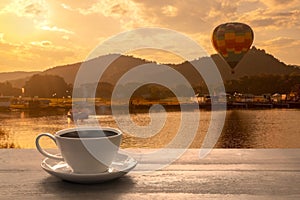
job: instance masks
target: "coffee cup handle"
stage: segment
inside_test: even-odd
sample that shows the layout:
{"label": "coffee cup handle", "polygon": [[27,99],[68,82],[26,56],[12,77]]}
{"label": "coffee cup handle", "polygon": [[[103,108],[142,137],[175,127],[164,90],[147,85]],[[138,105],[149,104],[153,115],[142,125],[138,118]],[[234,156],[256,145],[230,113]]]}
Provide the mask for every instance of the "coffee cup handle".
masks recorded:
{"label": "coffee cup handle", "polygon": [[35,142],[36,143],[36,147],[39,152],[43,155],[47,157],[52,159],[64,161],[63,157],[61,156],[56,155],[52,154],[51,154],[47,152],[43,149],[41,147],[39,143],[40,138],[44,136],[48,137],[54,141],[56,145],[56,140],[54,136],[52,134],[46,133],[42,133],[38,135]]}

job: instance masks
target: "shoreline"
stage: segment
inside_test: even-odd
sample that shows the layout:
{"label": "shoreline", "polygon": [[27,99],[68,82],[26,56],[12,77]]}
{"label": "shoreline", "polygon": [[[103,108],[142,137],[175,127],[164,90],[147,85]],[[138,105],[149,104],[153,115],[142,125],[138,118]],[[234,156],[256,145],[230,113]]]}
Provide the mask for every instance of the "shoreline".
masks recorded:
{"label": "shoreline", "polygon": [[177,98],[172,98],[156,100],[152,100],[130,99],[129,101],[125,99],[120,99],[116,101],[111,101],[110,99],[96,98],[39,98],[21,97],[19,98],[5,98],[0,105],[0,111],[7,110],[49,110],[53,109],[54,110],[58,109],[69,110],[73,108],[83,108],[94,109],[100,112],[107,112],[111,111],[111,106],[118,108],[122,110],[129,107],[129,109],[133,111],[146,110],[152,109],[154,105],[161,105],[153,108],[157,111],[163,107],[166,110],[173,110],[177,111],[182,108],[187,110],[192,109],[200,109],[211,110],[212,106],[215,109],[263,109],[282,108],[286,109],[291,108],[300,108],[300,101],[291,101],[293,100],[276,102],[272,101],[228,101],[224,100],[220,101],[205,101],[201,102],[193,101],[189,98],[185,97],[179,99]]}
{"label": "shoreline", "polygon": [[[116,108],[121,111],[125,110],[129,107],[130,112],[135,113],[140,113],[149,112],[149,109],[156,105],[160,105],[162,107],[158,107],[154,110],[160,111],[164,109],[167,111],[179,111],[183,109],[188,111],[197,109],[202,110],[211,110],[213,105],[214,110],[228,110],[241,109],[246,110],[269,109],[300,109],[300,102],[269,103],[255,102],[238,102],[216,103],[198,103],[185,103],[181,104],[177,103],[155,102],[144,102],[137,104],[120,104],[112,105]],[[93,105],[92,102],[86,102],[82,104],[53,104],[48,106],[38,107],[40,106],[30,107],[15,107],[12,105],[9,107],[0,107],[0,112],[11,111],[50,111],[63,110],[68,111],[72,109],[72,105],[78,106],[83,105],[83,107],[88,109],[93,110],[93,106],[97,114],[112,114],[111,105],[107,103],[96,103]]]}

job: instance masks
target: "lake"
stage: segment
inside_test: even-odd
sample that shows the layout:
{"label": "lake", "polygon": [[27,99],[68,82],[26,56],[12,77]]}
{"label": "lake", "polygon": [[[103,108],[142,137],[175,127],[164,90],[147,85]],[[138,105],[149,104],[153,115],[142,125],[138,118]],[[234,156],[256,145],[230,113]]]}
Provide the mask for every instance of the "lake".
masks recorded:
{"label": "lake", "polygon": [[[300,148],[300,109],[266,109],[262,110],[227,110],[225,124],[221,134],[214,148]],[[0,112],[0,146],[3,148],[10,146],[17,148],[35,148],[35,137],[40,133],[45,132],[52,133],[65,128],[72,127],[75,125],[67,119],[67,112],[63,110],[56,110],[51,112],[47,111],[5,111]],[[159,131],[149,137],[145,137],[141,131],[134,134],[125,131],[122,143],[122,148],[162,148],[171,141],[176,135],[178,131],[181,118],[181,112],[157,112],[152,115],[155,120],[160,121],[166,120],[162,127],[154,127]],[[190,125],[195,123],[199,125],[197,132],[189,148],[200,148],[207,132],[212,112],[201,110],[200,113],[200,121],[193,119],[193,112],[199,112],[199,111],[191,111],[184,114],[190,115],[188,124],[184,124],[183,128],[186,135],[186,140],[190,138]],[[97,119],[102,126],[118,127],[114,117],[110,115],[103,115],[101,116],[90,116],[91,120],[89,119],[78,123],[92,125],[96,125],[92,119]],[[138,114],[132,114],[131,118],[137,127],[151,125],[151,119],[148,113],[140,113]],[[43,147],[52,148],[56,146],[50,139],[41,139]],[[125,117],[120,116],[120,120],[124,123]]]}

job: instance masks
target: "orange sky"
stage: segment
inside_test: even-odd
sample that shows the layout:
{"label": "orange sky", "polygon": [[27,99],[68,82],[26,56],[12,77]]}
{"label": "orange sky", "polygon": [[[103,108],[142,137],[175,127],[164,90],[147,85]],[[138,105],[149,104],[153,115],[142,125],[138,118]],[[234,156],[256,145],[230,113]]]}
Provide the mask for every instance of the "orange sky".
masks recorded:
{"label": "orange sky", "polygon": [[[143,27],[160,27],[174,30],[184,34],[198,42],[209,54],[216,53],[212,47],[210,39],[214,27],[225,22],[235,21],[247,23],[253,28],[255,35],[254,45],[265,50],[287,64],[295,64],[300,65],[300,0],[238,0],[234,1],[226,0],[189,0],[185,1],[179,0],[145,0],[141,1],[135,0],[93,0],[85,1],[63,0],[0,0],[0,72],[9,71],[25,71],[42,70],[59,65],[72,63],[84,60],[94,48],[106,39],[121,32]],[[146,51],[135,52],[136,55],[160,62],[180,62],[179,57],[166,56],[165,52]],[[107,49],[107,53],[113,53],[113,49]]]}

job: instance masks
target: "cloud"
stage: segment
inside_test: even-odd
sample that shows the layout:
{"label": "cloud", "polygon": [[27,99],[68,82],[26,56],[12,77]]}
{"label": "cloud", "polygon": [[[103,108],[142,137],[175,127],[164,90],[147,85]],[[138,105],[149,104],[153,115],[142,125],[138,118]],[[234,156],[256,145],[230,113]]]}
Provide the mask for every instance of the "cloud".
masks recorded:
{"label": "cloud", "polygon": [[5,35],[4,33],[0,33],[0,44],[1,46],[0,50],[4,50],[8,52],[11,50],[13,50],[14,48],[18,48],[23,45],[21,44],[14,44],[10,42],[6,41],[4,37]]}
{"label": "cloud", "polygon": [[41,66],[42,67],[46,68],[51,66],[60,65],[63,63],[69,63],[70,60],[78,61],[78,56],[76,55],[80,49],[77,49],[73,47],[67,47],[56,45],[52,42],[48,40],[34,41],[26,43],[26,42],[13,43],[6,40],[4,33],[0,33],[0,60],[4,61],[0,66],[0,71],[4,71],[27,70],[41,70]]}
{"label": "cloud", "polygon": [[280,29],[289,28],[299,27],[300,25],[300,4],[299,0],[263,0],[265,1],[260,0],[261,3],[265,5],[265,7],[258,8],[258,9],[253,12],[246,13],[244,14],[244,18],[248,17],[251,24],[255,26],[260,27],[264,29],[271,29],[276,30]]}
{"label": "cloud", "polygon": [[294,64],[299,65],[299,56],[300,42],[300,38],[282,37],[277,37],[260,43],[260,48],[262,48],[269,52],[276,57],[288,64]]}
{"label": "cloud", "polygon": [[263,42],[261,45],[268,47],[270,46],[278,48],[282,48],[289,47],[297,45],[300,45],[300,40],[294,39],[296,38],[282,37],[276,37],[278,38],[274,38],[270,40]]}
{"label": "cloud", "polygon": [[4,33],[0,33],[0,43],[4,43],[5,42],[4,39]]}
{"label": "cloud", "polygon": [[109,18],[113,18],[119,20],[120,23],[123,29],[126,29],[134,27],[143,26],[153,25],[151,18],[146,18],[148,19],[143,18],[143,14],[142,13],[143,11],[139,3],[137,3],[131,0],[117,0],[113,1],[107,0],[100,0],[102,1],[98,1],[86,8],[76,8],[71,6],[67,4],[61,4],[62,7],[67,10],[77,12],[84,16],[89,15],[102,15]]}
{"label": "cloud", "polygon": [[[299,48],[300,16],[300,0],[200,0],[190,0],[186,1],[178,0],[113,0],[94,0],[84,1],[62,0],[7,0],[6,6],[2,1],[0,9],[1,21],[8,22],[0,24],[0,38],[1,48],[11,52],[2,52],[1,59],[11,58],[13,63],[13,55],[18,55],[21,64],[11,64],[21,66],[30,66],[31,54],[35,60],[41,53],[39,66],[48,66],[52,63],[58,63],[69,58],[68,63],[75,59],[67,56],[71,54],[80,54],[82,59],[100,42],[113,35],[123,31],[144,27],[160,27],[178,31],[195,40],[210,53],[216,53],[213,49],[211,43],[211,33],[218,24],[234,21],[242,22],[250,25],[255,33],[255,45],[259,48],[267,48],[269,52],[279,51],[283,49],[287,52],[299,52]],[[54,51],[60,52],[64,58],[60,58]],[[156,57],[163,58],[163,53],[157,53]],[[57,55],[59,59],[45,54]],[[131,37],[129,41],[135,41]],[[145,50],[145,54],[151,52]],[[66,46],[57,46],[57,44]],[[6,57],[8,53],[12,54]],[[294,60],[299,58],[295,56]],[[281,52],[283,56],[285,52]]]}
{"label": "cloud", "polygon": [[125,55],[130,55],[136,57],[142,58],[150,61],[154,61],[160,63],[181,63],[187,60],[181,57],[180,56],[168,51],[159,50],[155,49],[141,49],[143,50],[138,50],[125,53],[127,54]]}
{"label": "cloud", "polygon": [[74,34],[74,32],[62,28],[58,28],[57,26],[50,25],[49,12],[49,5],[46,0],[13,0],[8,4],[4,7],[4,8],[0,10],[0,14],[5,14],[10,13],[15,15],[19,17],[23,17],[27,18],[32,19],[33,23],[34,24],[36,29],[39,29],[49,31],[59,32],[67,34]]}
{"label": "cloud", "polygon": [[128,12],[127,8],[129,7],[119,4],[115,4],[117,5],[113,5],[110,9],[110,13],[113,15],[115,15],[119,17],[120,16],[126,15]]}
{"label": "cloud", "polygon": [[70,11],[77,12],[83,15],[102,15],[109,18],[118,19],[123,30],[126,30],[138,27],[155,26],[159,26],[167,28],[171,28],[177,30],[190,33],[198,32],[204,30],[208,31],[209,25],[216,25],[221,22],[226,21],[237,16],[237,12],[240,0],[234,2],[227,0],[200,0],[202,1],[194,0],[185,1],[177,0],[168,0],[164,1],[156,0],[146,0],[142,1],[130,0],[118,0],[114,1],[102,0],[94,3],[89,6],[84,8],[72,6],[64,3],[60,5],[63,8]]}
{"label": "cloud", "polygon": [[298,0],[263,0],[263,1],[261,0],[261,2],[262,2],[269,7],[280,7],[284,6],[284,7],[292,5],[296,3],[297,3]]}
{"label": "cloud", "polygon": [[98,14],[102,14],[107,17],[119,17],[129,13],[129,12],[134,10],[137,5],[131,1],[129,0],[119,0],[113,1],[105,0],[101,0],[91,5],[87,8],[73,8],[72,6],[65,4],[61,4],[62,7],[68,10],[72,11],[76,11],[83,15]]}
{"label": "cloud", "polygon": [[[232,21],[237,21],[249,24],[255,32],[255,37],[259,45],[262,44],[268,34],[268,31],[280,31],[286,28],[293,29],[300,27],[299,8],[299,2],[295,1],[275,0],[238,0],[234,1],[230,0],[191,0],[187,1],[175,0],[145,0],[141,1],[135,0],[118,0],[114,1],[102,0],[94,3],[84,8],[67,5],[62,5],[65,9],[80,13],[81,15],[90,16],[102,15],[106,17],[119,20],[122,30],[129,30],[138,27],[144,27],[151,26],[169,28],[186,34],[197,41],[197,42],[211,53],[215,53],[211,45],[211,31],[219,24]],[[289,37],[283,34],[282,37]],[[286,9],[287,6],[292,9]]]}
{"label": "cloud", "polygon": [[258,18],[260,19],[255,19],[251,20],[251,24],[256,27],[263,27],[274,26],[276,22],[276,19],[272,18],[274,19],[270,18]]}
{"label": "cloud", "polygon": [[52,42],[50,41],[34,41],[30,43],[31,45],[36,46],[44,47],[48,47],[52,45]]}
{"label": "cloud", "polygon": [[70,38],[68,35],[64,35],[63,34],[62,39],[67,40],[71,39]]}
{"label": "cloud", "polygon": [[[254,10],[253,6],[258,5],[257,1],[249,0],[242,1],[242,0],[233,1],[229,0],[191,0],[187,1],[175,0],[158,1],[148,0],[141,1],[133,0],[138,3],[140,12],[138,11],[139,17],[147,21],[147,19],[151,19],[150,23],[154,26],[169,28],[190,34],[198,33],[209,34],[212,28],[222,23],[232,21],[238,21],[238,19],[242,14],[239,12],[246,10]],[[247,7],[247,9],[239,9],[242,7]]]}
{"label": "cloud", "polygon": [[7,43],[1,44],[0,55],[0,59],[5,61],[0,67],[0,71],[4,71],[29,70],[39,70],[59,65],[64,64],[70,63],[70,60],[74,59],[73,62],[78,61],[78,58],[74,50],[70,48],[61,46],[57,46],[53,45],[50,41],[35,41],[28,44],[15,44]]}
{"label": "cloud", "polygon": [[161,8],[163,14],[167,16],[168,17],[173,17],[177,16],[178,12],[178,8],[175,7],[170,5],[168,5]]}
{"label": "cloud", "polygon": [[76,9],[72,9],[72,7],[64,3],[59,4],[65,9],[68,10],[73,11]]}
{"label": "cloud", "polygon": [[244,21],[247,22],[258,30],[262,30],[271,29],[275,30],[288,28],[292,28],[299,27],[300,25],[300,9],[290,10],[283,10],[285,9],[279,10],[278,9],[274,10],[269,8],[259,8],[255,10],[244,14],[239,17],[240,21]]}
{"label": "cloud", "polygon": [[48,11],[44,9],[40,4],[35,4],[34,3],[27,5],[24,9],[24,13],[28,14],[29,15],[36,16],[40,16],[46,12]]}
{"label": "cloud", "polygon": [[2,14],[11,13],[16,15],[19,17],[24,17],[33,18],[35,21],[35,23],[45,23],[47,20],[49,14],[48,11],[48,5],[46,1],[44,0],[13,0],[3,8],[0,10],[0,14]]}
{"label": "cloud", "polygon": [[40,27],[41,30],[50,31],[59,32],[67,34],[75,34],[73,33],[75,32],[71,31],[61,28],[59,28],[55,26],[49,27],[51,26],[45,25]]}

